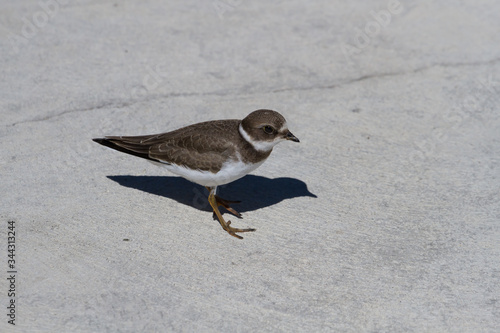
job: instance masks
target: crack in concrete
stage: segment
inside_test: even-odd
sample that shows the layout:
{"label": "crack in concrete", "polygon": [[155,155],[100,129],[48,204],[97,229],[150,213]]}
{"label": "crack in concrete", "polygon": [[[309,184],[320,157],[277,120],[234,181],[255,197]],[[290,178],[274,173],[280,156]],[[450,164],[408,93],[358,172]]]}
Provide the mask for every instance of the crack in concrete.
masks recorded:
{"label": "crack in concrete", "polygon": [[221,93],[215,92],[209,93],[173,93],[165,94],[161,95],[151,96],[145,99],[131,100],[123,102],[119,102],[113,101],[101,103],[97,105],[88,107],[69,110],[65,110],[61,112],[54,114],[47,115],[43,117],[38,117],[21,121],[16,122],[6,126],[15,126],[19,124],[44,121],[59,117],[67,114],[81,112],[85,112],[103,109],[106,108],[118,108],[118,109],[130,106],[137,103],[149,100],[152,100],[160,98],[166,98],[188,96],[213,95],[222,95]]}
{"label": "crack in concrete", "polygon": [[25,120],[16,122],[7,126],[15,126],[19,124],[35,122],[39,122],[49,120],[53,118],[59,117],[67,114],[79,112],[84,112],[86,111],[102,109],[108,107],[115,107],[120,108],[125,107],[130,105],[132,103],[121,102],[123,103],[108,102],[102,103],[92,107],[88,108],[82,108],[78,109],[66,110],[56,114],[52,114],[41,117],[36,117],[32,119]]}
{"label": "crack in concrete", "polygon": [[[333,84],[321,86],[295,87],[276,89],[269,92],[271,93],[277,93],[291,91],[326,90],[333,89],[359,82],[371,79],[405,75],[419,73],[435,67],[449,67],[453,68],[479,66],[492,64],[500,62],[500,57],[489,60],[473,62],[451,63],[437,63],[427,66],[423,66],[410,71],[401,71],[369,74],[361,76],[357,78],[346,80]],[[123,102],[106,102],[90,107],[63,111],[59,113],[21,121],[13,123],[6,126],[15,126],[19,124],[44,121],[59,117],[67,114],[79,112],[84,112],[102,109],[110,107],[113,108],[122,108],[130,106],[137,103],[155,99],[196,96],[224,96],[232,93],[241,94],[240,92],[233,90],[230,93],[218,91],[199,93],[194,92],[190,93],[177,93],[161,94],[153,96],[149,96],[144,99],[140,99]]]}
{"label": "crack in concrete", "polygon": [[401,71],[380,73],[368,74],[357,78],[341,81],[338,83],[329,85],[321,86],[297,87],[286,88],[278,89],[273,90],[272,93],[277,93],[287,91],[299,91],[331,89],[339,88],[339,87],[367,80],[377,78],[381,78],[395,76],[400,76],[422,72],[432,68],[439,67],[449,67],[454,68],[465,67],[480,66],[492,64],[500,62],[500,58],[495,58],[490,60],[480,62],[448,63],[437,63],[427,66],[423,66],[410,71]]}

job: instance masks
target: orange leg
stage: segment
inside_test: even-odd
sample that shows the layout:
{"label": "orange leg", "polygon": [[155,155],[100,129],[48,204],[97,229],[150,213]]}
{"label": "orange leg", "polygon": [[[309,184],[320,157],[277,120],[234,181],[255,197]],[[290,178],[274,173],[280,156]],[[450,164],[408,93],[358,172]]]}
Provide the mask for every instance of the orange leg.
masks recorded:
{"label": "orange leg", "polygon": [[231,221],[225,221],[222,216],[218,208],[219,205],[221,205],[227,209],[232,213],[241,218],[241,215],[233,209],[229,207],[229,203],[235,203],[235,202],[222,199],[215,195],[215,188],[208,188],[210,192],[208,200],[213,209],[214,213],[217,217],[223,229],[236,238],[242,239],[244,238],[236,234],[240,232],[250,232],[256,230],[252,228],[244,229],[234,228],[230,226]]}
{"label": "orange leg", "polygon": [[[233,201],[224,199],[214,194],[217,202],[217,205],[223,207],[238,218],[242,218],[242,215],[237,211],[231,207],[230,208],[230,204],[240,203],[242,201]],[[205,187],[209,192],[209,193],[213,190],[209,187]],[[217,217],[214,210],[214,212],[213,216],[215,220]]]}

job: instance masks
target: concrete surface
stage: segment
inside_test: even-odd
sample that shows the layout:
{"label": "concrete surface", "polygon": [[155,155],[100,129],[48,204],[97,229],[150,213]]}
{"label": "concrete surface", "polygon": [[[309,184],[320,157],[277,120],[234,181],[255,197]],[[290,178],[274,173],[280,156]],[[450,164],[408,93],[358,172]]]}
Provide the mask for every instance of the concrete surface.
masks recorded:
{"label": "concrete surface", "polygon": [[[227,332],[266,331],[329,332],[496,332],[500,326],[500,206],[499,202],[500,120],[500,4],[495,0],[435,1],[298,1],[274,2],[233,0],[189,1],[1,1],[0,21],[0,113],[1,238],[4,264],[0,274],[1,332]],[[241,117],[258,108],[273,108],[284,114],[301,144],[279,144],[268,161],[253,174],[221,189],[221,196],[242,201],[243,219],[230,218],[236,226],[257,228],[242,241],[225,234],[206,208],[203,189],[144,161],[105,148],[90,141],[95,136],[150,134],[205,120]],[[16,223],[16,327],[7,323],[8,290],[7,257],[8,220]]]}

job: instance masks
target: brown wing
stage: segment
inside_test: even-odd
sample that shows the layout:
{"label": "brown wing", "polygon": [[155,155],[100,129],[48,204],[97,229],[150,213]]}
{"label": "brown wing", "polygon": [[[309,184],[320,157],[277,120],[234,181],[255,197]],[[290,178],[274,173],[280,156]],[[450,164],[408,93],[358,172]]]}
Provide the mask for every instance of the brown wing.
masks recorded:
{"label": "brown wing", "polygon": [[155,135],[131,136],[107,136],[101,139],[94,139],[94,141],[119,151],[162,163],[182,165],[195,169],[205,170],[215,172],[219,170],[222,165],[230,155],[234,153],[235,145],[231,143],[238,134],[239,120],[222,120],[201,123],[182,128],[174,131]]}

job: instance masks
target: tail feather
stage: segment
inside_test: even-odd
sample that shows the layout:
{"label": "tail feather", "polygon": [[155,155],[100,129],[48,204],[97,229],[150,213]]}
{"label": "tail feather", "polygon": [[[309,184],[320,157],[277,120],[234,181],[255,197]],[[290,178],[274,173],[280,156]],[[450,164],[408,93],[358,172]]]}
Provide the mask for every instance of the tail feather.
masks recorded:
{"label": "tail feather", "polygon": [[118,139],[112,138],[94,138],[93,141],[98,143],[102,145],[116,150],[122,152],[139,157],[150,160],[155,161],[159,161],[149,156],[149,145],[142,145],[135,143],[122,141]]}

